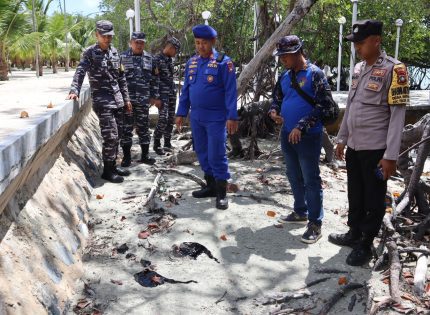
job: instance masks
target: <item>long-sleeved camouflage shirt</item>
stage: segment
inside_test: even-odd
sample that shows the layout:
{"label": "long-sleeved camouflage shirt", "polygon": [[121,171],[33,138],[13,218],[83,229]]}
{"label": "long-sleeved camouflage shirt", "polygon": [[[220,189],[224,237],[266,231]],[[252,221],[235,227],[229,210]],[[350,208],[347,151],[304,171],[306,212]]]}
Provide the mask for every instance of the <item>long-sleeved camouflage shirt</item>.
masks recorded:
{"label": "long-sleeved camouflage shirt", "polygon": [[168,102],[169,99],[176,97],[176,87],[174,83],[174,74],[173,63],[172,58],[167,56],[162,53],[158,53],[154,58],[158,66],[160,83],[159,86],[159,91],[161,99],[163,102]]}
{"label": "long-sleeved camouflage shirt", "polygon": [[108,50],[102,50],[98,44],[94,44],[86,49],[83,53],[79,64],[76,70],[71,87],[70,93],[78,95],[80,94],[81,87],[86,74],[88,73],[94,109],[113,108],[119,108],[124,106],[124,102],[130,102],[125,75],[120,70],[120,58],[118,52],[114,47],[110,46]]}
{"label": "long-sleeved camouflage shirt", "polygon": [[321,117],[323,112],[331,110],[332,99],[330,87],[322,70],[313,64],[307,61],[305,69],[299,71],[296,75],[298,83],[304,92],[314,99],[316,106],[313,106],[303,99],[292,86],[291,77],[292,79],[292,70],[286,70],[280,75],[272,94],[273,102],[270,110],[275,109],[278,114],[281,112],[284,119],[284,127],[289,131],[296,128],[304,132],[318,132],[322,129]]}
{"label": "long-sleeved camouflage shirt", "polygon": [[154,60],[153,56],[145,51],[140,55],[134,55],[131,49],[129,49],[121,54],[121,68],[125,75],[132,104],[134,105],[139,104],[149,104],[149,98],[160,99],[159,90],[159,80],[157,63]]}

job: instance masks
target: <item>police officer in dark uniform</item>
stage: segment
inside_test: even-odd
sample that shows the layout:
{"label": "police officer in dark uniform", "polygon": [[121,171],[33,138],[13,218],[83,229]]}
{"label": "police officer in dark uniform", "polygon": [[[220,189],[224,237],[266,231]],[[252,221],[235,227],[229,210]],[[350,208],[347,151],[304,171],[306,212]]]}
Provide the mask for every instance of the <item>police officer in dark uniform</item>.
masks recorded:
{"label": "police officer in dark uniform", "polygon": [[194,148],[205,176],[207,186],[191,194],[196,198],[216,197],[216,208],[221,209],[228,209],[228,200],[226,196],[227,181],[230,177],[226,152],[226,142],[227,132],[232,135],[238,130],[237,96],[235,68],[231,59],[213,48],[216,41],[217,33],[213,28],[207,25],[198,25],[193,28],[197,53],[187,62],[185,70],[185,79],[176,116],[176,123],[179,131],[185,118],[191,109],[190,118]]}
{"label": "police officer in dark uniform", "polygon": [[337,143],[336,154],[339,159],[343,159],[345,146],[347,146],[345,159],[347,168],[349,209],[348,216],[349,231],[344,234],[333,234],[329,235],[329,241],[337,245],[354,247],[346,260],[347,264],[357,266],[367,263],[372,256],[371,247],[374,238],[379,232],[385,212],[385,200],[388,178],[395,174],[404,124],[406,107],[409,103],[409,87],[407,69],[403,63],[387,55],[381,48],[382,22],[374,20],[364,20],[356,22],[353,26],[353,32],[345,38],[354,44],[357,53],[363,61],[357,64],[354,69],[351,87],[343,120],[337,136]]}
{"label": "police officer in dark uniform", "polygon": [[161,139],[164,135],[164,150],[172,150],[171,140],[171,136],[173,128],[176,105],[176,87],[174,82],[173,59],[179,51],[181,46],[179,40],[174,37],[172,37],[167,40],[162,52],[158,54],[154,57],[158,65],[160,82],[159,90],[162,103],[162,107],[159,110],[159,119],[154,134],[154,151],[158,154],[163,156],[165,152],[161,146]]}
{"label": "police officer in dark uniform", "polygon": [[110,21],[102,20],[96,23],[96,31],[97,43],[87,48],[83,53],[79,64],[76,70],[68,97],[68,99],[72,99],[77,100],[79,96],[84,77],[88,72],[94,111],[98,116],[101,133],[103,140],[103,148],[102,152],[104,164],[104,170],[101,178],[114,183],[119,183],[124,180],[122,176],[129,176],[129,172],[116,166],[116,161],[122,130],[124,107],[125,106],[126,111],[131,111],[132,107],[128,93],[125,75],[120,70],[120,57],[116,49],[111,46],[112,37],[114,33],[113,25]]}
{"label": "police officer in dark uniform", "polygon": [[123,136],[121,139],[121,146],[124,154],[121,166],[127,167],[131,165],[131,157],[132,133],[135,125],[137,127],[137,131],[141,148],[141,158],[140,162],[147,164],[154,164],[156,160],[148,156],[150,142],[149,123],[149,109],[152,103],[158,106],[162,105],[159,99],[158,87],[159,83],[157,66],[152,55],[144,50],[145,40],[146,35],[142,32],[133,32],[130,42],[130,48],[121,54],[121,70],[125,73],[128,89],[133,106],[133,111],[125,114]]}

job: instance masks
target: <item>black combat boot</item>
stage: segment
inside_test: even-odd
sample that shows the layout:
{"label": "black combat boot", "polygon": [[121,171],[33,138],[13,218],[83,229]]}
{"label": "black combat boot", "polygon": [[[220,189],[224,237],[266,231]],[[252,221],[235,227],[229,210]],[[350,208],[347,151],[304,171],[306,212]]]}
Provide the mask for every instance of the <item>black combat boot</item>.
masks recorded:
{"label": "black combat boot", "polygon": [[363,236],[347,257],[345,262],[349,265],[354,266],[361,266],[368,263],[372,258],[373,254],[372,253],[371,247],[373,242],[373,239]]}
{"label": "black combat boot", "polygon": [[131,164],[131,145],[124,145],[123,147],[122,145],[123,154],[123,158],[121,164],[122,167],[129,167]]}
{"label": "black combat boot", "polygon": [[350,229],[347,233],[341,234],[331,233],[328,237],[329,242],[330,242],[336,245],[354,247],[360,241],[361,235],[360,231],[356,229]]}
{"label": "black combat boot", "polygon": [[228,207],[227,188],[227,181],[225,180],[217,180],[216,183],[216,190],[217,194],[216,199],[216,207],[217,209],[226,210]]}
{"label": "black combat boot", "polygon": [[114,173],[119,175],[122,176],[128,176],[132,173],[130,171],[120,167],[116,165],[116,161],[114,161],[113,164],[113,171]]}
{"label": "black combat boot", "polygon": [[166,151],[170,151],[168,152],[172,151],[173,148],[171,144],[171,139],[169,138],[164,137],[164,150]]}
{"label": "black combat boot", "polygon": [[165,153],[162,147],[161,146],[161,139],[155,139],[154,137],[154,143],[153,148],[154,152],[158,155],[165,155]]}
{"label": "black combat boot", "polygon": [[120,183],[124,181],[124,178],[114,173],[113,168],[114,170],[114,161],[104,161],[104,168],[103,173],[101,176],[101,178],[113,183]]}
{"label": "black combat boot", "polygon": [[201,188],[200,190],[194,191],[193,190],[192,195],[195,198],[197,198],[216,197],[216,186],[215,179],[213,176],[205,174],[204,179],[205,177],[206,183],[206,187]]}
{"label": "black combat boot", "polygon": [[141,151],[142,149],[140,162],[145,164],[152,165],[155,163],[155,159],[151,158],[148,153],[149,151],[149,144],[143,144],[145,145],[141,145]]}

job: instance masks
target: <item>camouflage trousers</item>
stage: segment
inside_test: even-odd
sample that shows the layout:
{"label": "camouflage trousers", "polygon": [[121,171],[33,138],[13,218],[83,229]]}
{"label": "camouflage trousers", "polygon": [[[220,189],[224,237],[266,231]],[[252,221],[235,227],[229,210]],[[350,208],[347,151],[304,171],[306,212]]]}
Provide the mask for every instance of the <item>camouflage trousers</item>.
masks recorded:
{"label": "camouflage trousers", "polygon": [[121,139],[121,146],[132,145],[133,130],[135,126],[136,127],[140,145],[150,144],[149,121],[149,106],[146,104],[139,104],[133,103],[133,109],[131,113],[125,112],[124,115],[124,124],[123,135]]}
{"label": "camouflage trousers", "polygon": [[168,102],[163,102],[163,107],[159,111],[159,116],[157,125],[154,132],[154,139],[160,139],[164,136],[165,139],[170,139],[172,133],[174,122],[176,102],[176,98],[177,97],[173,96],[168,98]]}
{"label": "camouflage trousers", "polygon": [[123,120],[124,110],[121,106],[121,108],[108,108],[96,109],[95,111],[99,119],[99,124],[103,141],[102,146],[102,151],[103,161],[113,161],[117,158],[119,142],[122,136],[123,126]]}

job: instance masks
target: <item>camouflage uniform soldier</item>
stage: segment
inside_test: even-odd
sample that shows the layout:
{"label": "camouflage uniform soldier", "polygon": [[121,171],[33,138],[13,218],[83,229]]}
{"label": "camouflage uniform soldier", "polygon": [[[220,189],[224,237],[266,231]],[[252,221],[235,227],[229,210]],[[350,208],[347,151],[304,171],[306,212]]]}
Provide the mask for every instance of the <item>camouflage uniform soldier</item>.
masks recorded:
{"label": "camouflage uniform soldier", "polygon": [[148,156],[150,140],[149,125],[149,109],[152,103],[161,107],[161,102],[159,99],[158,86],[159,82],[157,65],[152,56],[144,50],[145,41],[145,34],[141,32],[133,32],[130,44],[130,49],[121,54],[121,68],[125,73],[129,92],[133,105],[133,113],[125,113],[124,126],[124,131],[121,143],[124,155],[122,166],[127,167],[131,165],[131,157],[132,135],[134,125],[136,125],[142,152],[140,161],[147,164],[154,164],[156,161]]}
{"label": "camouflage uniform soldier", "polygon": [[158,155],[163,155],[164,151],[161,147],[161,139],[164,135],[164,149],[168,150],[172,150],[171,141],[171,136],[173,128],[176,103],[176,89],[173,78],[173,65],[172,58],[176,56],[180,49],[180,44],[179,40],[173,37],[168,39],[162,52],[155,56],[158,64],[160,80],[160,94],[162,103],[162,107],[159,110],[159,119],[154,134],[154,150]]}
{"label": "camouflage uniform soldier", "polygon": [[86,74],[88,72],[94,111],[98,116],[101,133],[103,140],[103,148],[102,152],[104,164],[104,170],[101,177],[104,179],[114,183],[119,183],[124,180],[122,176],[127,176],[131,173],[116,166],[115,162],[118,152],[119,142],[122,132],[122,127],[124,111],[124,104],[127,111],[131,111],[131,104],[128,93],[125,76],[120,70],[120,58],[116,49],[110,45],[114,34],[113,25],[110,21],[102,20],[96,23],[96,31],[97,43],[89,47],[83,52],[81,60],[76,70],[68,97],[68,99],[78,99],[83,81]]}

